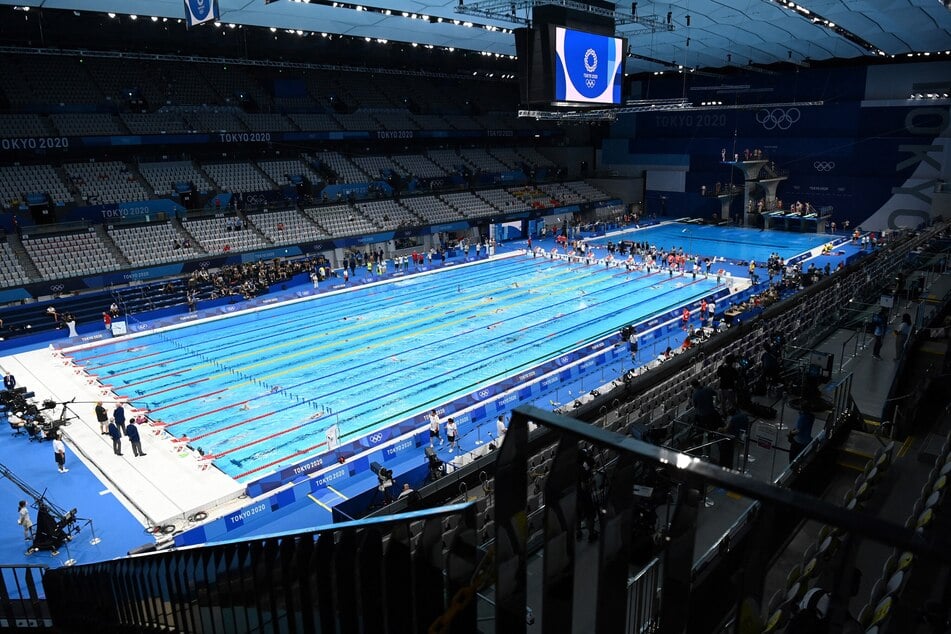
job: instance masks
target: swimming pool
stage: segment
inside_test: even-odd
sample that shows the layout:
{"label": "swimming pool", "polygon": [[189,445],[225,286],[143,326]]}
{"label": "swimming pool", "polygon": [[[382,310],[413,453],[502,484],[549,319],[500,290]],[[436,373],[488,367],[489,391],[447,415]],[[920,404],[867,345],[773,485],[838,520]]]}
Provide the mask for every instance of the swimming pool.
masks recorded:
{"label": "swimming pool", "polygon": [[623,240],[649,243],[662,249],[683,248],[687,254],[697,254],[703,257],[721,257],[735,262],[755,260],[760,263],[765,263],[770,254],[776,252],[786,260],[830,241],[832,237],[820,234],[767,231],[738,227],[726,227],[680,223],[668,223],[661,225],[627,231],[589,241],[593,244],[606,245],[609,240],[616,243]]}
{"label": "swimming pool", "polygon": [[339,425],[341,442],[359,438],[615,332],[624,325],[708,296],[716,287],[715,281],[657,273],[649,274],[519,255],[358,288],[113,342],[73,352],[73,362],[166,425],[167,431],[214,457],[214,465],[242,483],[326,450],[325,430],[333,424]]}

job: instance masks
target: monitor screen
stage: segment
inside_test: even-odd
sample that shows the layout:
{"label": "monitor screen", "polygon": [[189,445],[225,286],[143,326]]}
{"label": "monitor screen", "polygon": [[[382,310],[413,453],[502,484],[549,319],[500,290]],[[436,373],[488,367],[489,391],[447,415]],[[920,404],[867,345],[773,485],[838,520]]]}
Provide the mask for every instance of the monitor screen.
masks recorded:
{"label": "monitor screen", "polygon": [[568,29],[557,25],[554,29],[555,41],[554,47],[555,63],[555,88],[554,101],[561,102],[603,104],[620,104],[625,48],[623,39]]}

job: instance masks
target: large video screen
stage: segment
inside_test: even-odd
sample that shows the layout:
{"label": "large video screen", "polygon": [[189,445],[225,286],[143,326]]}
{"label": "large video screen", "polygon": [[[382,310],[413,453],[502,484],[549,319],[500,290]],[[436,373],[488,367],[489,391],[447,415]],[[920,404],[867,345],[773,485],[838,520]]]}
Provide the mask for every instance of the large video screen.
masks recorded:
{"label": "large video screen", "polygon": [[619,104],[621,100],[625,47],[623,39],[568,29],[557,25],[554,29],[555,42],[554,47],[555,62],[554,77],[555,90],[554,101],[559,102],[606,104]]}

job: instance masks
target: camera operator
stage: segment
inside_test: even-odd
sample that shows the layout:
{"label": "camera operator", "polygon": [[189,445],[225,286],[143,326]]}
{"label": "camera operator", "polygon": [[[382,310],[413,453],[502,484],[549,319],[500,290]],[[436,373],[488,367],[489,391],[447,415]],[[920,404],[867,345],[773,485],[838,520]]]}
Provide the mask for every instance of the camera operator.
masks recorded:
{"label": "camera operator", "polygon": [[391,470],[385,468],[381,468],[377,474],[378,478],[378,491],[383,494],[383,503],[388,504],[392,502],[393,498],[391,494],[391,489],[393,485],[392,474]]}

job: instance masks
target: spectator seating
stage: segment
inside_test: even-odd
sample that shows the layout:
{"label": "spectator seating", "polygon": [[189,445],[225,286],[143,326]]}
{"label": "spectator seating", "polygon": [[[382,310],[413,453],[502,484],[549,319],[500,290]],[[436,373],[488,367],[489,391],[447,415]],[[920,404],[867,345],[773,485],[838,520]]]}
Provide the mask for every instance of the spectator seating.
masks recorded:
{"label": "spectator seating", "polygon": [[[251,228],[245,225],[244,221],[233,216],[208,218],[187,219],[182,222],[183,226],[200,244],[209,254],[244,251],[265,248],[269,245]],[[240,223],[241,229],[228,229]]]}
{"label": "spectator seating", "polygon": [[47,137],[53,134],[51,129],[41,115],[31,114],[0,114],[0,138],[45,137]]}
{"label": "spectator seating", "polygon": [[477,192],[479,196],[488,202],[491,206],[500,211],[507,213],[526,209],[527,205],[516,197],[504,189],[493,189],[489,190],[482,190]]}
{"label": "spectator seating", "polygon": [[50,115],[50,119],[62,135],[67,136],[106,135],[123,135],[128,133],[113,115],[102,113],[64,113]]}
{"label": "spectator seating", "polygon": [[559,204],[564,205],[585,202],[585,198],[563,184],[558,183],[540,184],[539,188],[547,194]]}
{"label": "spectator seating", "polygon": [[559,205],[558,201],[553,199],[551,196],[535,186],[524,186],[526,187],[510,188],[509,190],[513,195],[531,208],[538,208],[553,207]]}
{"label": "spectator seating", "polygon": [[333,205],[322,207],[305,209],[305,213],[333,236],[345,236],[366,234],[375,232],[379,229],[356,210],[347,205]]}
{"label": "spectator seating", "polygon": [[4,85],[4,89],[11,103],[24,105],[31,104],[99,104],[106,101],[105,97],[99,90],[87,72],[79,58],[65,56],[27,55],[4,55],[4,65],[15,66],[20,80],[16,85]]}
{"label": "spectator seating", "polygon": [[490,173],[495,173],[509,171],[508,167],[483,149],[474,149],[470,148],[460,150],[459,155],[475,170]]}
{"label": "spectator seating", "polygon": [[217,185],[220,190],[235,193],[244,192],[242,193],[270,190],[274,185],[250,163],[218,163],[216,164],[206,164],[202,166],[205,171]]}
{"label": "spectator seating", "polygon": [[331,114],[307,114],[289,114],[288,117],[301,131],[338,131],[344,129]]}
{"label": "spectator seating", "polygon": [[148,200],[149,195],[123,163],[116,161],[73,163],[65,164],[63,168],[71,180],[74,187],[78,188],[83,201],[89,204],[111,204],[115,203]]}
{"label": "spectator seating", "polygon": [[585,200],[589,202],[608,199],[610,196],[601,190],[583,181],[570,181],[564,185],[574,191]]}
{"label": "spectator seating", "polygon": [[434,114],[413,114],[412,117],[420,129],[429,130],[444,130],[449,129],[449,125],[445,119],[438,115]]}
{"label": "spectator seating", "polygon": [[[159,64],[154,81],[160,82],[165,98],[165,103],[178,106],[210,106],[221,103],[221,99],[210,84],[205,78],[204,74],[209,68],[205,65],[181,64]],[[221,128],[210,128],[215,131]]]}
{"label": "spectator seating", "polygon": [[491,155],[510,170],[514,170],[521,169],[524,163],[524,159],[520,156],[514,148],[494,148],[490,150]]}
{"label": "spectator seating", "polygon": [[154,191],[156,196],[165,196],[173,194],[175,183],[192,183],[201,192],[211,191],[215,188],[190,161],[175,161],[171,162],[143,163],[138,164],[139,171]]}
{"label": "spectator seating", "polygon": [[318,161],[333,171],[337,176],[340,183],[362,183],[371,180],[363,172],[345,157],[337,152],[333,151],[324,151],[314,156]]}
{"label": "spectator seating", "polygon": [[472,193],[467,192],[443,194],[441,198],[465,217],[478,217],[492,214],[496,211],[486,202]]}
{"label": "spectator seating", "polygon": [[313,182],[320,180],[319,176],[301,160],[295,159],[293,160],[281,160],[259,161],[258,166],[270,179],[279,185],[291,184],[290,176],[301,176]]}
{"label": "spectator seating", "polygon": [[433,224],[445,222],[451,222],[461,220],[463,216],[457,211],[442,200],[435,196],[419,196],[417,197],[407,197],[401,198],[401,204],[428,223]]}
{"label": "spectator seating", "polygon": [[419,126],[410,113],[404,109],[375,109],[371,111],[376,120],[387,130],[414,130],[419,129]]}
{"label": "spectator seating", "polygon": [[237,115],[249,130],[255,132],[267,132],[278,131],[283,132],[296,131],[297,129],[289,120],[280,114],[270,113],[246,113],[242,112]]}
{"label": "spectator seating", "polygon": [[248,219],[270,240],[276,245],[294,244],[302,242],[322,240],[331,237],[327,232],[296,210],[292,209],[248,215]]}
{"label": "spectator seating", "polygon": [[165,112],[161,111],[153,113],[124,113],[119,116],[133,134],[177,134],[190,132],[190,126],[187,125],[179,114],[172,112]]}
{"label": "spectator seating", "polygon": [[556,167],[555,163],[539,152],[534,148],[518,148],[517,153],[530,165],[538,167]]}
{"label": "spectator seating", "polygon": [[480,124],[471,117],[467,115],[460,115],[449,114],[443,115],[443,119],[449,124],[452,129],[461,130],[477,130],[481,129]]}
{"label": "spectator seating", "polygon": [[249,69],[238,64],[229,64],[225,66],[218,64],[202,64],[196,69],[200,75],[220,97],[220,103],[238,104],[242,98],[251,100],[262,110],[270,109],[271,101],[270,97],[260,84],[249,74]]}
{"label": "spectator seating", "polygon": [[228,109],[219,110],[215,109],[213,110],[198,110],[188,111],[184,113],[184,118],[190,125],[192,129],[201,132],[237,132],[246,131],[244,124]]}
{"label": "spectator seating", "polygon": [[351,114],[340,114],[334,115],[344,130],[362,131],[367,130],[377,130],[382,129],[381,125],[368,111],[357,111]]}
{"label": "spectator seating", "polygon": [[419,218],[409,210],[401,206],[393,200],[383,200],[356,204],[357,209],[374,223],[385,230],[391,230],[401,227],[418,226],[422,224]]}
{"label": "spectator seating", "polygon": [[426,153],[428,158],[447,172],[451,174],[458,173],[466,164],[464,159],[457,153],[451,150],[431,150]]}
{"label": "spectator seating", "polygon": [[47,193],[54,203],[64,203],[72,199],[66,186],[60,179],[53,167],[49,165],[13,165],[0,167],[0,205],[7,207],[13,207],[14,202],[18,203],[25,201],[25,195],[33,193]]}
{"label": "spectator seating", "polygon": [[419,154],[413,154],[411,155],[398,155],[391,157],[393,161],[401,167],[401,172],[406,173],[414,177],[421,178],[440,178],[446,175],[445,171],[430,160],[426,156]]}
{"label": "spectator seating", "polygon": [[18,286],[24,284],[29,283],[29,278],[26,272],[10,246],[5,239],[0,242],[0,287]]}
{"label": "spectator seating", "polygon": [[298,97],[273,97],[272,101],[274,102],[275,108],[279,111],[288,113],[297,112],[307,113],[316,111],[320,109],[316,102],[307,96],[300,96]]}
{"label": "spectator seating", "polygon": [[[171,222],[156,222],[126,227],[119,225],[107,229],[109,235],[132,266],[145,266],[167,262],[184,260],[202,254],[195,244],[186,248],[182,246],[185,242],[185,238]],[[180,248],[174,248],[177,242]]]}
{"label": "spectator seating", "polygon": [[163,107],[168,99],[167,92],[167,82],[162,79],[164,64],[138,60],[134,63],[116,63],[115,59],[99,58],[86,58],[83,64],[84,69],[101,89],[104,95],[114,103],[121,106],[129,102],[132,96],[142,99],[153,109]]}
{"label": "spectator seating", "polygon": [[102,241],[96,232],[85,232],[36,237],[23,240],[23,246],[39,271],[43,279],[57,279],[117,270],[122,266]]}
{"label": "spectator seating", "polygon": [[354,107],[375,108],[392,108],[394,104],[390,100],[386,90],[381,89],[379,83],[381,78],[364,73],[350,72],[339,72],[334,75],[334,80],[339,88],[338,92],[343,95],[348,104]]}
{"label": "spectator seating", "polygon": [[389,177],[391,171],[401,175],[406,172],[403,168],[388,157],[384,156],[359,156],[353,158],[353,162],[366,174],[373,180],[384,180]]}

